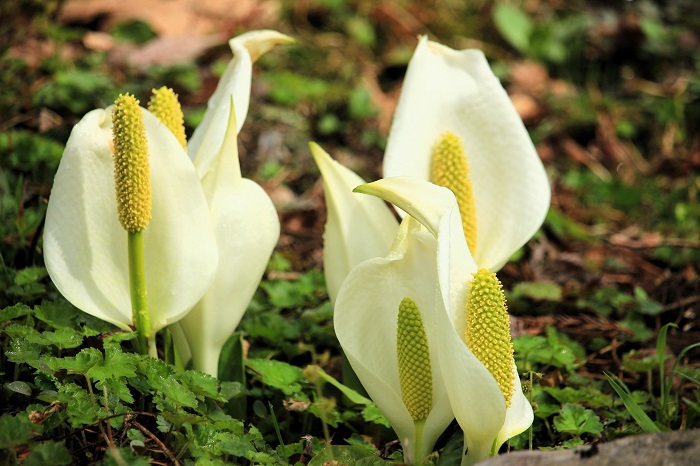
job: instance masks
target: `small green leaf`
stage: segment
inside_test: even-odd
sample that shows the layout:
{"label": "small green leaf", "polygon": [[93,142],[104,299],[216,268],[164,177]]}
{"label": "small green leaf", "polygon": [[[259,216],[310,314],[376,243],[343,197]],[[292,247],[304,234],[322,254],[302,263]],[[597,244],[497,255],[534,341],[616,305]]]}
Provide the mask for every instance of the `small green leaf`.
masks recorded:
{"label": "small green leaf", "polygon": [[246,362],[248,367],[261,377],[261,381],[265,384],[279,389],[286,395],[293,395],[301,390],[302,370],[298,367],[280,361],[261,359],[251,359]]}
{"label": "small green leaf", "polygon": [[525,54],[529,52],[530,44],[530,39],[533,29],[533,23],[529,16],[516,6],[508,4],[499,3],[494,7],[493,14],[493,20],[494,24],[504,39],[520,52]]}
{"label": "small green leaf", "polygon": [[309,462],[307,466],[322,466],[326,464],[331,464],[334,460],[338,464],[370,466],[384,466],[387,464],[385,460],[379,457],[377,452],[369,451],[365,448],[354,446],[345,446],[327,445],[324,449]]}
{"label": "small green leaf", "polygon": [[22,445],[31,440],[34,427],[26,413],[21,413],[15,416],[8,414],[3,414],[0,418],[0,449],[7,449]]}
{"label": "small green leaf", "polygon": [[66,405],[66,409],[71,425],[76,428],[80,427],[84,424],[89,424],[107,415],[106,411],[100,406],[96,400],[91,397],[88,391],[73,383],[66,383],[59,386],[57,397],[60,402]]}
{"label": "small green leaf", "polygon": [[10,391],[17,393],[27,396],[31,396],[32,391],[30,386],[26,382],[20,381],[13,381],[15,382],[10,382],[4,385]]}
{"label": "small green leaf", "polygon": [[141,362],[141,369],[146,375],[153,389],[162,393],[165,399],[180,406],[195,408],[198,404],[195,395],[178,381],[179,376],[174,371],[173,367],[161,360],[150,358]]}
{"label": "small green leaf", "polygon": [[604,425],[600,422],[600,418],[591,410],[575,404],[566,403],[563,408],[559,416],[556,416],[553,421],[556,428],[559,432],[567,433],[575,435],[580,435],[587,433],[594,435],[601,435]]}
{"label": "small green leaf", "polygon": [[583,389],[576,389],[572,387],[566,387],[562,388],[554,387],[545,387],[544,391],[554,398],[560,403],[585,403],[592,407],[612,406],[612,399],[611,395],[605,394],[594,388],[590,387]]}
{"label": "small green leaf", "polygon": [[0,322],[4,321],[18,318],[32,313],[31,308],[23,304],[15,304],[17,305],[7,307],[0,310]]}
{"label": "small green leaf", "polygon": [[19,286],[22,286],[38,282],[39,281],[47,276],[47,270],[43,267],[29,267],[18,271],[14,278],[14,283]]}
{"label": "small green leaf", "polygon": [[103,354],[96,348],[90,347],[82,349],[75,357],[55,358],[57,357],[46,357],[43,361],[51,370],[56,371],[61,369],[83,373],[87,373],[89,369],[98,364],[102,363],[103,359]]}
{"label": "small green leaf", "polygon": [[535,300],[559,302],[562,298],[562,289],[560,285],[554,283],[544,282],[521,282],[516,284],[511,293],[514,298],[519,298],[523,297]]}
{"label": "small green leaf", "polygon": [[116,347],[106,347],[104,360],[90,367],[87,373],[90,378],[96,381],[106,380],[112,378],[116,379],[126,377],[124,378],[134,377],[136,374],[136,355],[122,352],[121,349]]}
{"label": "small green leaf", "polygon": [[23,466],[60,466],[73,464],[73,460],[70,453],[63,442],[54,442],[48,441],[42,443],[36,444],[31,447],[31,451],[29,455],[23,463]]}
{"label": "small green leaf", "polygon": [[637,311],[642,314],[647,315],[652,315],[652,316],[660,314],[664,309],[662,305],[655,301],[651,299],[643,288],[637,286],[634,289],[634,297],[637,304]]}

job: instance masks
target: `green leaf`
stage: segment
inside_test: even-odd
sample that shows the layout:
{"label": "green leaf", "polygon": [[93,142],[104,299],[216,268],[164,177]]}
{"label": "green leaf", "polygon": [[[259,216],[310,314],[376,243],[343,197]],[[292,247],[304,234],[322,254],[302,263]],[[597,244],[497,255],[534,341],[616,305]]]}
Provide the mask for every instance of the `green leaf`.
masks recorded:
{"label": "green leaf", "polygon": [[54,442],[48,441],[42,443],[36,444],[31,447],[31,451],[29,455],[23,463],[23,466],[59,466],[72,464],[73,460],[69,451],[63,442]]}
{"label": "green leaf", "polygon": [[535,300],[559,302],[562,298],[562,289],[560,285],[554,283],[544,282],[521,282],[516,284],[511,293],[514,298],[519,298],[523,297]]}
{"label": "green leaf", "polygon": [[604,374],[612,387],[622,400],[625,406],[640,427],[647,433],[660,432],[661,430],[649,417],[635,401],[631,396],[628,391],[623,388],[613,377],[606,373]]}
{"label": "green leaf", "polygon": [[52,370],[55,371],[63,369],[64,370],[73,371],[81,373],[87,373],[94,366],[103,362],[103,354],[96,348],[90,347],[82,349],[75,357],[55,358],[57,357],[48,357],[42,361]]}
{"label": "green leaf", "polygon": [[46,301],[40,305],[35,307],[34,313],[37,318],[56,328],[67,328],[75,330],[86,336],[93,336],[118,330],[115,326],[83,312],[64,300]]}
{"label": "green leaf", "polygon": [[299,382],[302,380],[302,370],[298,367],[280,361],[261,359],[248,359],[247,364],[248,368],[252,370],[261,377],[261,381],[265,384],[279,389],[286,395],[291,395],[300,391],[302,387]]}
{"label": "green leaf", "polygon": [[662,305],[655,301],[651,299],[643,288],[637,286],[634,289],[634,297],[637,304],[637,312],[646,315],[652,315],[652,316],[660,314],[664,309]]}
{"label": "green leaf", "polygon": [[611,395],[605,394],[594,388],[590,387],[583,389],[576,389],[572,387],[566,387],[562,388],[554,387],[545,387],[544,391],[554,398],[560,403],[585,403],[593,407],[612,406],[612,399]]}
{"label": "green leaf", "polygon": [[563,408],[559,416],[556,416],[553,421],[556,428],[559,432],[567,433],[575,435],[580,435],[587,433],[594,435],[600,435],[603,429],[603,425],[600,421],[600,419],[593,411],[582,406],[570,403],[566,403]]}
{"label": "green leaf", "polygon": [[324,449],[309,462],[307,466],[321,466],[336,461],[332,464],[343,464],[361,466],[379,466],[383,465],[386,466],[387,462],[379,457],[378,453],[369,451],[365,448],[354,446],[345,446],[327,445]]}
{"label": "green leaf", "polygon": [[506,41],[510,43],[515,48],[522,53],[527,54],[530,48],[530,38],[533,31],[533,23],[529,16],[518,7],[508,4],[499,3],[494,7],[493,14],[493,21],[496,28]]}
{"label": "green leaf", "polygon": [[180,377],[180,381],[200,399],[202,400],[207,397],[220,401],[227,401],[219,395],[219,383],[218,379],[208,374],[193,370],[188,370]]}
{"label": "green leaf", "polygon": [[14,278],[14,283],[19,286],[22,286],[30,284],[35,283],[46,277],[48,274],[44,267],[29,267],[18,271]]}
{"label": "green leaf", "polygon": [[31,308],[23,304],[15,304],[17,305],[7,307],[0,310],[0,322],[4,321],[18,318],[32,313]]}
{"label": "green leaf", "polygon": [[71,424],[75,429],[85,424],[90,424],[107,415],[106,411],[90,395],[88,391],[73,383],[66,383],[59,386],[59,390],[57,396],[58,400],[66,406],[66,411]]}
{"label": "green leaf", "polygon": [[108,378],[108,379],[100,381],[95,384],[96,388],[102,392],[105,388],[109,394],[110,393],[116,396],[120,400],[127,403],[134,403],[134,398],[129,389],[126,380],[123,378]]}
{"label": "green leaf", "polygon": [[163,361],[152,358],[146,358],[146,360],[141,362],[141,369],[146,375],[153,389],[162,393],[165,399],[179,406],[195,408],[198,404],[195,394],[184,386],[178,380],[179,376],[174,371],[173,367]]}
{"label": "green leaf", "polygon": [[366,405],[362,412],[363,417],[366,421],[390,427],[390,425],[381,412],[371,400],[365,397],[354,390],[344,385],[328,374],[321,368],[317,366],[308,366],[314,368],[318,376],[338,389],[353,403],[362,405]]}
{"label": "green leaf", "polygon": [[30,342],[22,338],[12,338],[10,341],[8,346],[5,350],[4,354],[8,361],[19,364],[22,363],[26,363],[36,367],[38,363],[40,352],[40,347],[35,343]]}
{"label": "green leaf", "polygon": [[137,364],[135,354],[123,353],[119,347],[106,347],[104,361],[101,361],[90,368],[87,373],[90,378],[96,381],[100,381],[112,378],[125,378],[134,377]]}
{"label": "green leaf", "polygon": [[101,465],[108,466],[148,466],[151,464],[150,457],[146,456],[139,456],[130,448],[118,448],[116,449],[108,449],[104,459]]}
{"label": "green leaf", "polygon": [[242,395],[242,387],[244,387],[246,382],[245,363],[245,355],[243,337],[242,332],[235,332],[227,341],[224,345],[221,352],[218,368],[218,376],[221,381],[225,381],[222,385],[221,396],[230,401],[227,403],[226,412],[241,420],[247,417],[246,410],[246,396]]}
{"label": "green leaf", "polygon": [[34,427],[26,413],[21,413],[15,416],[8,414],[3,414],[0,418],[0,449],[13,448],[25,444],[31,440]]}
{"label": "green leaf", "polygon": [[30,386],[26,382],[20,381],[16,381],[10,382],[4,385],[7,389],[13,392],[21,394],[27,396],[31,396],[32,391]]}

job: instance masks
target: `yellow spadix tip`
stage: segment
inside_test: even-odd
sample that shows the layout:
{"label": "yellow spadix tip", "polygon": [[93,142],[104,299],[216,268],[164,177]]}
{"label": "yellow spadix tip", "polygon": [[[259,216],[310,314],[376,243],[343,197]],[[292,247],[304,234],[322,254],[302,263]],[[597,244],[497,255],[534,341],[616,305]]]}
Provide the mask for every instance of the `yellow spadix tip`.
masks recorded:
{"label": "yellow spadix tip", "polygon": [[480,269],[474,274],[469,286],[467,298],[465,341],[472,352],[490,372],[498,384],[505,398],[507,407],[511,406],[513,394],[515,389],[513,347],[510,332],[510,322],[502,286],[495,274],[486,269]]}
{"label": "yellow spadix tip", "polygon": [[178,95],[171,89],[166,87],[152,90],[152,95],[148,104],[148,110],[156,116],[176,137],[181,146],[186,150],[187,146],[184,124],[184,117],[181,106],[178,99]]}
{"label": "yellow spadix tip", "polygon": [[441,135],[433,149],[431,168],[431,181],[436,184],[450,189],[455,195],[460,211],[464,233],[471,253],[475,255],[477,244],[477,223],[475,199],[472,184],[469,175],[470,170],[461,139],[449,130]]}
{"label": "yellow spadix tip", "polygon": [[143,116],[138,100],[132,95],[127,94],[119,96],[115,102],[112,113],[113,126],[114,160],[114,171],[118,214],[120,223],[124,229],[130,232],[137,232],[145,229],[150,221],[152,204],[148,146]]}
{"label": "yellow spadix tip", "polygon": [[429,349],[427,337],[420,314],[414,301],[407,297],[400,301],[397,328],[397,347],[399,378],[403,401],[414,421],[426,419],[432,407],[432,374]]}

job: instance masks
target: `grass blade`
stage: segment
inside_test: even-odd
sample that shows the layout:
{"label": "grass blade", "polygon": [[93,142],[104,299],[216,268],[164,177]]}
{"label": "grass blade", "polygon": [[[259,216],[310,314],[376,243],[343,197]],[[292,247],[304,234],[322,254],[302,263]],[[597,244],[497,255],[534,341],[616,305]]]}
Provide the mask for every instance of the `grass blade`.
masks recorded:
{"label": "grass blade", "polygon": [[622,400],[625,406],[640,427],[647,433],[660,432],[661,430],[642,409],[634,400],[628,392],[620,385],[609,374],[605,373],[606,376],[610,384]]}

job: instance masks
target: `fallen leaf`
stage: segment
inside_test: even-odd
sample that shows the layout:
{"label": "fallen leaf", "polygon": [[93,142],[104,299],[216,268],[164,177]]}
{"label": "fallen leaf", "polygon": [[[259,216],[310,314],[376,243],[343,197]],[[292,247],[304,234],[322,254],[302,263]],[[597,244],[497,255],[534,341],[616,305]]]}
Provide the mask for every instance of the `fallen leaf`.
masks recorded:
{"label": "fallen leaf", "polygon": [[226,2],[218,0],[67,0],[59,14],[58,19],[60,23],[88,23],[99,17],[106,19],[102,25],[103,30],[108,31],[115,25],[126,20],[140,20],[148,23],[158,36],[205,36],[212,33],[244,28],[252,29],[276,24],[279,18],[280,6],[278,0],[237,0],[233,2]]}

